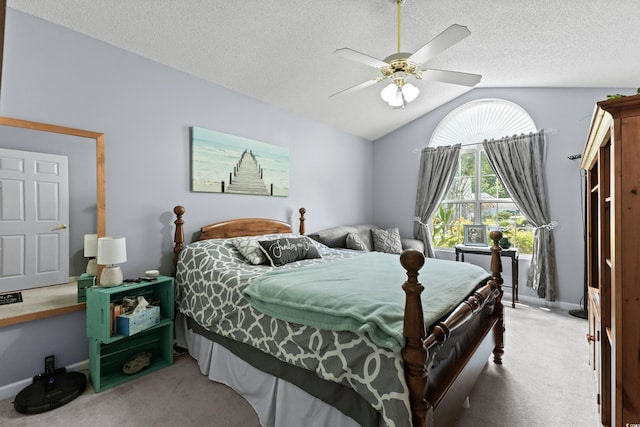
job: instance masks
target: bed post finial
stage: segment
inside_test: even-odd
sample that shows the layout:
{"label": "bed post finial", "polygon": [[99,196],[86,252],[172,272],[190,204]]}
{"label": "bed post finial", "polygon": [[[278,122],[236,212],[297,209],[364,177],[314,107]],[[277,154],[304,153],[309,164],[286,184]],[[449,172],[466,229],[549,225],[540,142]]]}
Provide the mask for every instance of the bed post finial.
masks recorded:
{"label": "bed post finial", "polygon": [[490,269],[494,279],[499,278],[500,280],[500,286],[503,283],[501,275],[502,270],[502,266],[501,262],[500,253],[502,249],[499,245],[499,241],[502,239],[503,235],[500,231],[495,230],[490,232],[490,238],[492,242],[491,250],[492,254]]}
{"label": "bed post finial", "polygon": [[402,285],[406,295],[403,332],[405,339],[405,345],[401,353],[405,366],[405,376],[409,392],[413,427],[425,427],[429,405],[426,399],[426,393],[428,381],[428,376],[425,366],[427,358],[427,352],[423,344],[426,334],[422,304],[420,296],[424,288],[417,280],[420,268],[424,265],[425,261],[424,255],[418,250],[409,249],[402,252],[400,259],[401,264],[405,268],[408,280]]}
{"label": "bed post finial", "polygon": [[304,235],[305,233],[305,217],[306,209],[303,207],[302,206],[299,210],[300,215],[299,222],[299,233],[300,235]]}
{"label": "bed post finial", "polygon": [[183,249],[184,241],[184,231],[183,229],[184,221],[182,218],[185,212],[185,207],[178,205],[174,207],[173,211],[176,216],[174,223],[176,227],[174,237],[174,268],[173,275],[175,278],[177,262],[179,253]]}
{"label": "bed post finial", "polygon": [[489,236],[493,242],[491,249],[491,266],[492,280],[497,287],[497,295],[494,310],[498,317],[498,324],[494,330],[496,345],[493,352],[494,356],[494,363],[498,364],[502,364],[502,357],[504,353],[504,313],[502,301],[503,292],[502,288],[503,280],[501,273],[502,272],[501,253],[502,249],[499,245],[499,242],[503,235],[500,231],[492,231]]}

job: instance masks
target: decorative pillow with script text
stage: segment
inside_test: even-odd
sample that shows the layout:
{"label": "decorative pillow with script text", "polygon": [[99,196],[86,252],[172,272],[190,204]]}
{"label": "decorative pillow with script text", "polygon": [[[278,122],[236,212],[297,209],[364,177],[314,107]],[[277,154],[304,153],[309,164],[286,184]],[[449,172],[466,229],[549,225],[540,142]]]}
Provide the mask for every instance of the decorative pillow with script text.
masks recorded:
{"label": "decorative pillow with script text", "polygon": [[264,254],[273,267],[281,266],[296,261],[306,259],[317,258],[321,257],[313,242],[308,237],[300,237],[296,238],[283,238],[258,242]]}

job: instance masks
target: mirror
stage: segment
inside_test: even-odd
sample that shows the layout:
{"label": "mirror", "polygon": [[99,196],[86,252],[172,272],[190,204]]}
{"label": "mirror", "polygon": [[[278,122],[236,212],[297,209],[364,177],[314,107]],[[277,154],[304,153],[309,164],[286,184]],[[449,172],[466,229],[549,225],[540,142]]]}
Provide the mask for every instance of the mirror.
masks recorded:
{"label": "mirror", "polygon": [[[97,233],[99,237],[104,236],[106,232],[105,209],[104,134],[90,131],[5,117],[0,116],[0,147],[28,151],[37,151],[69,156],[70,206],[70,259],[69,272],[70,276],[78,276],[83,272],[87,262],[82,253],[84,234]],[[1,292],[20,289],[0,289]],[[96,186],[92,189],[94,181]],[[93,163],[95,157],[95,167]]]}

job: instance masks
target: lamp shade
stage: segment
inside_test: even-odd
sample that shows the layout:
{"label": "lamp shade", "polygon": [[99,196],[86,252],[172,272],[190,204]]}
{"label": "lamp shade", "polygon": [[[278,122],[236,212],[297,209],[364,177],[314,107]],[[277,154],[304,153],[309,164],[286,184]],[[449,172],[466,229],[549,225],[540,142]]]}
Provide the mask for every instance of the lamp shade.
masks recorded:
{"label": "lamp shade", "polygon": [[395,94],[393,98],[388,102],[388,105],[395,108],[400,108],[404,107],[405,103],[403,96],[403,95],[400,89],[397,89]]}
{"label": "lamp shade", "polygon": [[92,258],[97,256],[97,245],[98,239],[97,234],[84,234],[84,257],[88,258]]}
{"label": "lamp shade", "polygon": [[419,93],[420,92],[418,88],[410,83],[406,83],[402,88],[402,93],[404,98],[407,103],[411,102],[416,99]]}
{"label": "lamp shade", "polygon": [[385,102],[390,103],[395,97],[397,93],[398,89],[398,88],[395,83],[391,83],[381,90],[381,97]]}
{"label": "lamp shade", "polygon": [[405,83],[404,79],[397,79],[381,90],[381,98],[390,106],[396,109],[405,107],[407,103],[411,102],[416,99],[420,91],[417,87],[410,83]]}
{"label": "lamp shade", "polygon": [[126,241],[125,237],[102,237],[98,239],[97,250],[97,263],[103,265],[111,265],[123,263],[127,261],[126,250]]}

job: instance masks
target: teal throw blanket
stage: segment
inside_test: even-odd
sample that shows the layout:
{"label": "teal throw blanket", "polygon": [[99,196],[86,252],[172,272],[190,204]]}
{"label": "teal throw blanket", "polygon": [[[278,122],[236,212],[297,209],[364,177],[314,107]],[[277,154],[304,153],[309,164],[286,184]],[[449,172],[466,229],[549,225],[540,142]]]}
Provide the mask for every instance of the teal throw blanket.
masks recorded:
{"label": "teal throw blanket", "polygon": [[[349,258],[287,270],[273,270],[258,277],[244,290],[244,294],[254,308],[274,318],[327,330],[353,332],[357,334],[368,334],[375,343],[398,353],[404,345],[403,324],[405,297],[402,285],[407,279],[406,272],[400,263],[399,256],[376,252],[370,252]],[[427,258],[418,279],[425,288],[422,297],[425,325],[431,325],[451,311],[471,293],[489,274],[482,268],[466,263]]]}

